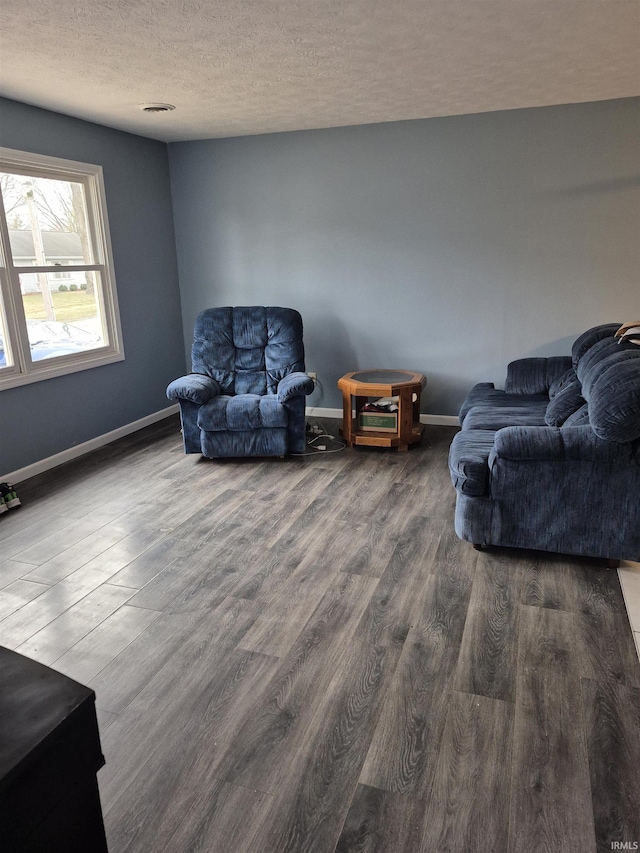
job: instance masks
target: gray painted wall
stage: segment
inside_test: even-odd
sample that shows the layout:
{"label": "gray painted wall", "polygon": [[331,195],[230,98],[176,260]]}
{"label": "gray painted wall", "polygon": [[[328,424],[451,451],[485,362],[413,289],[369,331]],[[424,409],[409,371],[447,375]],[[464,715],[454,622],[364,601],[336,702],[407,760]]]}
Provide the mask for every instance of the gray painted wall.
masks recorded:
{"label": "gray painted wall", "polygon": [[166,384],[184,370],[184,346],[180,308],[166,145],[160,143],[0,98],[0,145],[17,149],[103,165],[104,177],[125,351],[125,361],[0,392],[0,474],[13,471],[169,406],[165,393]]}
{"label": "gray painted wall", "polygon": [[467,391],[477,380],[503,382],[507,361],[532,354],[562,354],[581,331],[601,322],[636,318],[640,312],[640,98],[614,101],[272,135],[170,144],[169,154],[185,337],[189,348],[195,314],[208,305],[277,304],[298,308],[304,317],[308,369],[317,371],[323,388],[309,399],[313,405],[340,406],[336,381],[345,371],[367,367],[403,367],[425,372],[429,382],[423,401],[423,412],[454,415]]}

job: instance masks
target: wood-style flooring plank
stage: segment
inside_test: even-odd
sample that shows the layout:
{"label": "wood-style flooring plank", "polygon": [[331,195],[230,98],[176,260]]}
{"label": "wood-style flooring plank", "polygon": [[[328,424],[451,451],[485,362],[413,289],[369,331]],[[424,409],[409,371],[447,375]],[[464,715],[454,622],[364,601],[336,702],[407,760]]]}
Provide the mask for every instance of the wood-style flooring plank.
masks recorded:
{"label": "wood-style flooring plank", "polygon": [[0,590],[4,590],[17,579],[21,579],[25,574],[25,568],[28,573],[30,566],[27,566],[23,563],[11,560],[3,560],[0,564]]}
{"label": "wood-style flooring plank", "polygon": [[144,587],[177,559],[190,553],[196,549],[196,544],[167,537],[161,540],[130,561],[127,565],[110,577],[109,582],[116,585],[121,585],[140,590]]}
{"label": "wood-style flooring plank", "polygon": [[97,588],[34,634],[26,641],[16,648],[18,652],[46,664],[53,663],[93,629],[118,609],[134,594],[135,590],[103,584]]}
{"label": "wood-style flooring plank", "polygon": [[410,796],[422,798],[427,797],[432,784],[452,691],[471,589],[469,580],[444,574],[432,574],[422,581],[422,599],[409,632],[403,652],[359,780],[363,784]]}
{"label": "wood-style flooring plank", "polygon": [[[458,577],[472,581],[474,577],[480,554],[467,542],[460,540],[450,524],[443,524],[440,536],[435,554],[430,556],[432,563],[437,569],[438,573],[443,573],[454,577]],[[431,516],[435,524],[441,518],[441,511],[435,513]]]}
{"label": "wood-style flooring plank", "polygon": [[25,580],[19,578],[6,586],[0,593],[0,621],[10,615],[17,611],[26,604],[39,596],[50,588],[48,585]]}
{"label": "wood-style flooring plank", "polygon": [[164,849],[164,853],[184,853],[188,851],[213,851],[217,853],[237,853],[254,850],[253,839],[257,827],[272,807],[272,797],[261,792],[214,780],[210,783],[205,782],[194,794],[188,809],[181,819],[175,832]]}
{"label": "wood-style flooring plank", "polygon": [[99,731],[101,735],[117,717],[117,715],[111,712],[105,711],[97,707],[96,708],[96,713],[98,724]]}
{"label": "wood-style flooring plank", "polygon": [[97,675],[87,681],[87,686],[91,687],[96,693],[98,707],[116,714],[121,713],[149,683],[183,644],[187,642],[194,630],[193,619],[188,615],[169,615],[162,613],[146,629],[99,671]]}
{"label": "wood-style flooring plank", "polygon": [[[205,592],[214,593],[216,604],[226,597],[230,588],[237,584],[240,568],[236,569],[233,562],[223,548],[211,547],[210,542],[195,547],[193,542],[184,553],[173,560],[157,575],[137,593],[130,603],[134,606],[168,612],[184,612],[213,604],[211,596],[205,597]],[[219,588],[226,583],[224,591]]]}
{"label": "wood-style flooring plank", "polygon": [[221,491],[200,509],[170,531],[171,538],[181,539],[203,545],[209,542],[217,545],[222,537],[228,535],[230,531],[240,527],[240,521],[243,516],[240,507],[251,498],[251,493],[237,489],[228,488]]}
{"label": "wood-style flooring plank", "polygon": [[218,775],[231,783],[271,793],[277,791],[287,777],[289,764],[293,761],[305,739],[316,709],[322,700],[340,661],[348,654],[353,635],[375,589],[376,581],[342,573],[329,588],[291,650],[282,660],[264,695],[247,711],[244,724],[220,763]]}
{"label": "wood-style flooring plank", "polygon": [[93,678],[154,621],[161,615],[157,612],[129,606],[125,603],[76,643],[67,651],[55,660],[54,669],[83,684]]}
{"label": "wood-style flooring plank", "polygon": [[[236,652],[238,641],[254,620],[258,609],[256,603],[228,598],[211,616],[210,620],[201,622],[184,641],[166,660],[164,664],[110,727],[103,740],[103,749],[107,762],[100,775],[103,808],[106,814],[123,793],[123,779],[127,780],[126,787],[145,785],[145,766],[148,774],[152,762],[158,762],[158,773],[168,773],[173,761],[183,762],[187,750],[199,750],[201,745],[196,735],[203,719],[213,715],[218,701],[222,683],[235,689],[238,682],[245,684],[241,674],[275,666],[277,661],[254,653]],[[128,812],[135,787],[131,788],[130,795],[121,800],[120,809]],[[146,736],[132,742],[131,733],[144,730]],[[166,695],[181,696],[181,702],[165,702]],[[242,722],[236,711],[233,715],[234,724],[239,726]],[[181,758],[172,750],[179,744]],[[218,755],[209,755],[207,761],[212,762]],[[255,695],[255,684],[248,696]],[[191,766],[194,755],[189,751]]]}
{"label": "wood-style flooring plank", "polygon": [[[269,578],[255,598],[263,604],[263,612],[241,643],[244,648],[258,650],[281,658],[289,651],[330,585],[337,582],[338,569],[341,556],[354,536],[353,526],[349,522],[335,521],[320,548],[310,550],[307,538],[303,536],[301,546],[306,552],[291,574],[287,573],[289,564],[270,573]],[[281,605],[286,601],[286,609]]]}
{"label": "wood-style flooring plank", "polygon": [[424,829],[420,847],[421,852],[446,851],[453,853],[502,853],[508,849],[510,778],[505,771],[511,764],[514,707],[512,703],[454,691],[449,706],[446,725],[438,758],[434,781],[424,817]]}
{"label": "wood-style flooring plank", "polygon": [[458,690],[482,696],[514,702],[515,697],[515,679],[518,633],[519,591],[519,574],[512,560],[493,553],[482,553],[477,562],[457,670],[455,685]]}
{"label": "wood-style flooring plank", "polygon": [[255,527],[251,530],[256,533],[256,544],[260,550],[269,549],[282,537],[296,520],[302,511],[321,495],[336,475],[336,470],[316,466],[308,469],[302,469],[305,475],[296,481],[290,489],[282,494],[276,488],[271,494],[272,498],[262,524],[257,531]]}
{"label": "wood-style flooring plank", "polygon": [[[108,792],[105,798],[105,822],[111,849],[126,853],[131,849],[164,850],[169,840],[184,827],[185,816],[197,804],[211,806],[210,800],[219,786],[212,775],[217,756],[233,738],[242,723],[241,709],[257,694],[264,690],[277,664],[276,660],[255,653],[233,650],[222,656],[216,655],[211,662],[215,662],[215,669],[209,669],[209,660],[205,657],[180,680],[186,697],[183,712],[165,719],[162,742],[154,749],[140,754],[138,765],[132,769],[129,782],[115,799]],[[130,712],[126,710],[105,734],[105,742],[111,743],[110,732],[118,733]],[[185,829],[197,836],[203,832],[196,817]],[[236,801],[236,805],[256,799],[248,795]],[[235,818],[239,824],[246,818],[240,813]],[[236,606],[249,608],[253,605],[237,602]]]}
{"label": "wood-style flooring plank", "polygon": [[580,652],[579,661],[579,674],[585,678],[592,679],[599,683],[625,684],[640,691],[640,666],[626,613],[613,612],[606,608],[599,612],[572,614],[576,633],[575,642]]}
{"label": "wood-style flooring plank", "polygon": [[309,505],[303,506],[291,525],[279,536],[271,548],[256,554],[252,552],[246,562],[243,574],[233,591],[234,596],[255,600],[263,595],[269,595],[274,586],[283,583],[301,564],[304,560],[313,559],[318,553],[322,554],[327,542],[332,538],[332,523],[326,523],[333,499],[332,494],[338,477],[335,477],[317,498],[313,499]]}
{"label": "wood-style flooring plank", "polygon": [[393,482],[387,489],[386,493],[373,512],[366,520],[366,524],[358,536],[353,537],[345,550],[339,569],[346,572],[379,577],[383,572],[410,518],[415,512],[417,487],[403,482]]}
{"label": "wood-style flooring plank", "polygon": [[640,839],[640,709],[640,690],[620,684],[601,684],[583,678],[581,691],[590,768],[592,799],[598,853],[615,849],[636,849]]}
{"label": "wood-style flooring plank", "polygon": [[364,785],[358,783],[334,853],[416,853],[420,847],[425,809],[425,805],[423,801]]}
{"label": "wood-style flooring plank", "polygon": [[75,520],[58,514],[48,515],[42,517],[32,513],[21,511],[10,511],[0,525],[0,535],[2,543],[2,556],[4,560],[13,559],[17,555],[50,536],[60,534],[63,529],[73,524]]}
{"label": "wood-style flooring plank", "polygon": [[273,810],[260,828],[255,841],[256,849],[275,850],[285,853],[331,850],[337,842],[350,804],[343,794],[354,790],[386,697],[393,688],[394,674],[404,647],[416,606],[415,597],[407,594],[413,581],[424,576],[424,567],[414,559],[430,534],[424,518],[414,517],[408,528],[409,533],[404,547],[398,547],[380,579],[347,649],[336,662],[334,677],[323,694],[303,741],[296,750],[291,749],[287,777],[275,792]]}
{"label": "wood-style flooring plank", "polygon": [[158,538],[158,534],[143,531],[131,535],[120,541],[59,582],[53,585],[37,598],[27,603],[19,610],[0,622],[0,643],[13,649],[20,645],[91,592],[107,582],[113,574],[153,544]]}
{"label": "wood-style flooring plank", "polygon": [[126,537],[130,532],[125,526],[115,524],[107,524],[39,565],[35,569],[27,568],[24,578],[53,585],[63,579]]}
{"label": "wood-style flooring plank", "polygon": [[12,555],[13,559],[38,566],[54,557],[97,531],[116,518],[112,513],[101,509],[97,512],[64,526],[61,530],[57,530],[34,544]]}
{"label": "wood-style flooring plank", "polygon": [[[521,604],[596,615],[604,610],[620,612],[624,606],[620,597],[617,572],[606,569],[601,561],[525,550],[520,561],[520,571],[523,577]],[[520,549],[505,549],[505,556],[520,558]]]}
{"label": "wood-style flooring plank", "polygon": [[554,853],[559,850],[587,853],[596,849],[588,760],[572,613],[539,607],[521,606],[518,653],[518,680],[516,693],[509,830],[509,853]]}

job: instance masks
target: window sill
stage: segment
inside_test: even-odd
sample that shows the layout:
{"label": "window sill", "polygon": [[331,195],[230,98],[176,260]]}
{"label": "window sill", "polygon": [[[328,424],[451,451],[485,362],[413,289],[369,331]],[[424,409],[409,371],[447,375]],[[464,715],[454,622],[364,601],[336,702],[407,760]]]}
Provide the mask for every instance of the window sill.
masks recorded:
{"label": "window sill", "polygon": [[72,361],[63,361],[63,357],[56,359],[57,363],[45,365],[42,361],[39,366],[30,373],[11,373],[3,376],[4,371],[0,371],[0,391],[53,378],[59,377],[117,362],[123,361],[125,357],[123,352],[102,352],[82,358],[75,357]]}

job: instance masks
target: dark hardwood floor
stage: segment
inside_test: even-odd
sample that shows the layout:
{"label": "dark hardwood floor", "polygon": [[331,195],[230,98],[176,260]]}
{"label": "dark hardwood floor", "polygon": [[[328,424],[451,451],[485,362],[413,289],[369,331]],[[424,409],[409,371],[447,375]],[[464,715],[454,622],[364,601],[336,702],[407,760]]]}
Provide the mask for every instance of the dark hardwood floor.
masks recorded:
{"label": "dark hardwood floor", "polygon": [[301,458],[210,461],[183,455],[178,421],[173,418],[23,484],[18,490],[25,506],[0,517],[0,643],[52,666],[95,689],[106,765],[98,774],[110,853],[445,853],[555,853],[611,851],[615,842],[640,842],[640,668],[616,573],[593,561],[529,552],[475,551],[452,531],[455,495],[447,473],[447,451],[454,429],[427,426],[421,445],[405,453],[363,448]]}

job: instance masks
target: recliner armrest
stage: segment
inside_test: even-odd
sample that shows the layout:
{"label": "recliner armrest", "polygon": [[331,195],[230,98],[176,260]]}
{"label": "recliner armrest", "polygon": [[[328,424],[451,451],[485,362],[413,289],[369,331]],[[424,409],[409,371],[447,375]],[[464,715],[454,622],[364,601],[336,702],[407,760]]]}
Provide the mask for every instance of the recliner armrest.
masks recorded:
{"label": "recliner armrest", "polygon": [[314,382],[306,373],[300,372],[292,372],[281,379],[278,384],[277,390],[278,402],[283,403],[293,397],[301,395],[308,395],[312,393],[314,389]]}
{"label": "recliner armrest", "polygon": [[536,427],[520,426],[502,428],[496,432],[494,446],[489,458],[489,467],[493,466],[494,462],[501,459],[521,461],[581,461],[611,463],[640,463],[638,447],[633,443],[622,444],[603,440],[597,437],[590,426],[558,428],[554,427]]}
{"label": "recliner armrest", "polygon": [[211,377],[203,374],[189,374],[173,381],[166,389],[166,394],[169,399],[174,400],[183,399],[201,405],[205,403],[213,397],[218,395],[222,392],[217,381]]}

